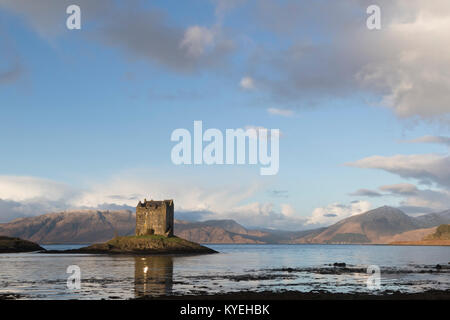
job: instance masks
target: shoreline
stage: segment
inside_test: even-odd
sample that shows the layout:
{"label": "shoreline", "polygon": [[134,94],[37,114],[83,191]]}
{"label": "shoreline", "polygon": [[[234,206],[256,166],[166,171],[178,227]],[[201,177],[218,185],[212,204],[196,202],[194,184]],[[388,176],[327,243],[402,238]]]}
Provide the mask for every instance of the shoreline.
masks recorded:
{"label": "shoreline", "polygon": [[422,240],[420,241],[402,241],[394,242],[389,245],[406,246],[450,246],[450,240]]}
{"label": "shoreline", "polygon": [[[181,301],[185,300],[192,301],[228,301],[232,300],[239,301],[340,301],[347,300],[370,301],[404,301],[413,300],[417,301],[430,300],[439,300],[441,301],[450,300],[450,289],[445,290],[428,290],[423,292],[409,293],[397,291],[385,291],[381,293],[359,293],[355,292],[345,293],[331,292],[323,290],[317,290],[308,292],[296,291],[265,291],[257,292],[245,291],[211,294],[162,295],[156,296],[150,296],[148,295],[129,299],[116,297],[105,300],[115,301],[119,300],[128,301],[142,300],[159,301]],[[10,292],[0,294],[0,301],[9,300],[17,300],[27,298],[26,295]],[[41,300],[32,298],[24,300]],[[73,297],[66,300],[74,300]],[[80,301],[85,299],[75,299]],[[99,301],[104,299],[97,299]]]}
{"label": "shoreline", "polygon": [[362,293],[334,293],[322,290],[306,292],[296,291],[283,291],[279,292],[267,291],[257,292],[243,291],[215,294],[210,295],[206,294],[194,295],[196,294],[182,295],[145,296],[132,299],[131,300],[214,300],[304,300],[390,300],[450,300],[450,289],[446,290],[430,290],[422,292],[412,293],[406,293],[398,291],[386,291],[380,294]]}

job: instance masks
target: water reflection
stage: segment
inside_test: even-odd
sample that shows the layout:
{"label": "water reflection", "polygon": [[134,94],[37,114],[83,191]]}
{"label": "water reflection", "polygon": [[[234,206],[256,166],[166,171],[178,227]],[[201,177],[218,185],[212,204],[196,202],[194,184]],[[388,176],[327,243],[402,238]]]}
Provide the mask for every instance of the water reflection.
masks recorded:
{"label": "water reflection", "polygon": [[173,282],[173,258],[166,256],[154,256],[150,257],[135,257],[135,296],[139,297],[147,295],[151,295],[155,296],[169,294],[172,292]]}

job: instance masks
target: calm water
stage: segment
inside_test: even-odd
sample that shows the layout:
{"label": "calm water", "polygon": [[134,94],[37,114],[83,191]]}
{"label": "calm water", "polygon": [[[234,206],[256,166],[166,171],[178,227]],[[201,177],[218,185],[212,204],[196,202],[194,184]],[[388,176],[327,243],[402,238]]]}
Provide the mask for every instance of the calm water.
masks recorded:
{"label": "calm water", "polygon": [[[381,270],[381,291],[394,290],[409,292],[423,291],[429,289],[450,289],[450,247],[378,246],[348,245],[207,245],[222,253],[211,255],[176,257],[160,256],[147,257],[92,255],[54,255],[33,253],[19,254],[0,254],[0,293],[13,293],[20,294],[26,299],[126,299],[146,295],[218,293],[242,290],[260,291],[269,290],[297,290],[301,291],[324,290],[335,292],[370,292],[366,285],[368,277],[366,271],[367,265],[378,265]],[[65,271],[69,265],[78,265],[81,269],[81,290],[68,290],[66,282],[69,275]],[[348,268],[342,272],[338,269],[328,265],[335,262],[345,262]],[[44,247],[48,249],[59,249],[76,248],[80,246],[53,245]],[[443,267],[438,273],[435,264],[439,264]]]}

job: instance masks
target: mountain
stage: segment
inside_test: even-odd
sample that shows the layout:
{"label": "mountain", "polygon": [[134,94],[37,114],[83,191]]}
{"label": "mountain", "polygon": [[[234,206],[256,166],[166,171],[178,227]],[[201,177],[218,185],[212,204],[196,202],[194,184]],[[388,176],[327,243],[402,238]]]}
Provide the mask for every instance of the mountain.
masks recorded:
{"label": "mountain", "polygon": [[292,240],[302,236],[306,236],[324,230],[324,228],[302,231],[295,231],[273,230],[265,229],[259,230],[247,229],[233,220],[210,220],[202,222],[191,222],[175,220],[175,234],[191,241],[203,243],[265,243],[269,244],[284,243],[292,243]]}
{"label": "mountain", "polygon": [[[126,236],[135,234],[135,214],[128,210],[111,211],[85,210],[78,211],[67,211],[56,213],[52,213],[34,217],[20,218],[7,223],[0,224],[0,235],[18,237],[39,243],[82,243],[105,242],[118,235]],[[248,230],[233,220],[212,220],[201,222],[191,222],[180,220],[175,220],[175,235],[193,242],[208,243],[265,243],[270,240],[270,233],[254,230]]]}
{"label": "mountain", "polygon": [[313,233],[309,235],[297,238],[292,242],[299,243],[368,243],[377,244],[388,243],[402,239],[420,240],[424,234],[432,229],[424,230],[427,228],[433,227],[443,223],[449,223],[450,217],[447,211],[425,215],[416,218],[407,215],[400,210],[392,207],[384,206],[367,212],[344,219],[327,228],[318,234]]}
{"label": "mountain", "polygon": [[447,210],[442,212],[436,213],[432,213],[416,217],[415,219],[418,224],[423,228],[427,228],[443,224],[448,224],[450,220],[450,210]]}
{"label": "mountain", "polygon": [[0,235],[4,235],[14,237],[18,237],[39,243],[81,243],[104,242],[109,240],[114,237],[116,233],[119,235],[127,235],[134,234],[135,224],[135,214],[128,210],[113,211],[80,210],[81,211],[67,211],[56,213],[52,213],[34,217],[20,218],[8,223],[0,224]]}
{"label": "mountain", "polygon": [[267,233],[254,230],[248,230],[233,220],[212,220],[201,222],[191,222],[176,220],[175,221],[174,233],[181,238],[200,243],[265,243],[263,238],[268,235]]}
{"label": "mountain", "polygon": [[[302,231],[289,231],[264,229],[260,230],[247,229],[233,220],[212,220],[197,222],[175,220],[174,234],[187,240],[199,243],[252,243],[256,244],[271,243],[366,243],[376,244],[389,243],[396,241],[417,241],[436,231],[438,225],[450,223],[450,210],[414,217],[408,216],[400,210],[395,208],[385,206],[367,212],[344,219],[328,227]],[[35,217],[20,218],[7,223],[0,224],[0,235],[12,237],[18,237],[38,243],[83,243],[106,242],[117,235],[122,236],[134,235],[135,229],[135,214],[128,210],[107,211],[91,210],[80,210],[47,214]]]}

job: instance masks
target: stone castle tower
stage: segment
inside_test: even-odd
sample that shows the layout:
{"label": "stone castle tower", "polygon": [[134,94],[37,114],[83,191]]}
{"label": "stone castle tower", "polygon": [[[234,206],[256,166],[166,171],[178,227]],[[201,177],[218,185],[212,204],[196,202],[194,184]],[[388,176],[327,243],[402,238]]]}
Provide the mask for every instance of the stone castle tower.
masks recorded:
{"label": "stone castle tower", "polygon": [[136,236],[145,235],[151,235],[151,234],[167,236],[173,236],[174,224],[174,204],[173,200],[153,201],[154,200],[147,201],[146,198],[142,204],[141,200],[136,207]]}

